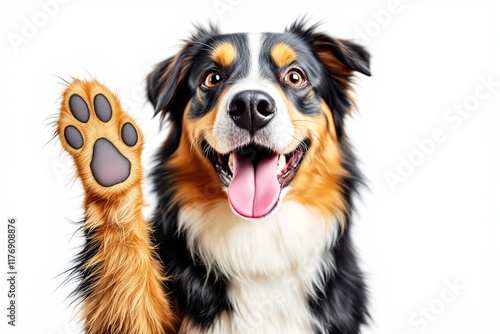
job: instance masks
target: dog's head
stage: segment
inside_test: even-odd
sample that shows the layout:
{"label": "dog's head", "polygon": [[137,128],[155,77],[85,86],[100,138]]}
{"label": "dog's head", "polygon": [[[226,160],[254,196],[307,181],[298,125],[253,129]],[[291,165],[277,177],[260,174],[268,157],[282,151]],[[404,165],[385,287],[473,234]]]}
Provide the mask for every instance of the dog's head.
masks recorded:
{"label": "dog's head", "polygon": [[355,71],[369,75],[369,55],[363,48],[351,42],[333,38],[316,31],[316,27],[308,28],[298,21],[283,33],[241,34],[220,34],[215,28],[199,29],[186,43],[177,55],[160,63],[148,77],[148,96],[156,111],[171,122],[170,134],[160,154],[160,170],[155,177],[168,178],[167,187],[158,191],[168,193],[174,205],[201,205],[227,200],[236,214],[249,218],[259,218],[269,215],[281,201],[296,201],[329,216],[345,212],[350,203],[345,194],[353,185],[357,176],[343,130],[344,117],[352,106],[350,97],[351,79]]}

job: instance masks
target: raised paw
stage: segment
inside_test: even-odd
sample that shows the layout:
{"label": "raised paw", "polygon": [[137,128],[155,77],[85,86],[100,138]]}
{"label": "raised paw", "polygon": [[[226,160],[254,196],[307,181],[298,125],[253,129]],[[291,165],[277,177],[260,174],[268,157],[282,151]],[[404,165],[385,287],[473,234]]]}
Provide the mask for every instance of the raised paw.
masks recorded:
{"label": "raised paw", "polygon": [[134,122],[122,109],[116,96],[100,83],[95,81],[81,81],[77,80],[70,84],[63,94],[60,117],[58,123],[58,133],[63,146],[74,158],[78,174],[82,181],[86,190],[103,195],[126,189],[133,185],[140,185],[142,176],[140,161],[142,146],[142,136]]}

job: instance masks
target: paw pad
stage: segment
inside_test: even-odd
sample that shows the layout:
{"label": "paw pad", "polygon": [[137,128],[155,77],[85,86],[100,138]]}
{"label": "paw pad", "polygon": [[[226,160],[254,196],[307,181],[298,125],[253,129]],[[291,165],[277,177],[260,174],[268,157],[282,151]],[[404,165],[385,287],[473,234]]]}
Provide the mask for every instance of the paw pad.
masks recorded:
{"label": "paw pad", "polygon": [[72,126],[67,126],[64,131],[64,135],[66,139],[66,140],[71,147],[75,149],[80,149],[83,145],[83,137],[79,130],[76,127]]}
{"label": "paw pad", "polygon": [[[137,130],[131,122],[126,121],[122,124],[123,120],[128,118],[119,108],[114,111],[110,100],[104,94],[98,93],[92,98],[86,99],[78,94],[71,94],[68,104],[69,112],[64,113],[64,109],[62,116],[71,115],[73,119],[65,123],[63,134],[65,140],[69,146],[79,152],[71,152],[76,155],[91,155],[90,170],[96,182],[105,187],[110,187],[125,181],[130,177],[132,163],[121,153],[127,151],[127,147],[133,147],[139,142],[139,135]],[[106,127],[98,126],[99,122],[106,123]]]}
{"label": "paw pad", "polygon": [[70,110],[73,116],[79,121],[83,123],[84,123],[88,122],[90,115],[88,107],[85,101],[78,95],[75,94],[70,97],[69,103],[70,107]]}
{"label": "paw pad", "polygon": [[121,136],[123,141],[126,145],[130,147],[134,146],[137,142],[138,138],[137,132],[134,127],[131,123],[128,122],[123,125],[121,132]]}
{"label": "paw pad", "polygon": [[98,118],[103,122],[107,122],[111,119],[112,113],[111,105],[105,96],[101,94],[99,94],[94,97],[94,106],[95,112]]}
{"label": "paw pad", "polygon": [[92,173],[97,182],[103,186],[109,187],[125,181],[129,177],[131,165],[129,160],[123,156],[111,142],[105,138],[99,138],[94,145],[92,160],[90,165]]}

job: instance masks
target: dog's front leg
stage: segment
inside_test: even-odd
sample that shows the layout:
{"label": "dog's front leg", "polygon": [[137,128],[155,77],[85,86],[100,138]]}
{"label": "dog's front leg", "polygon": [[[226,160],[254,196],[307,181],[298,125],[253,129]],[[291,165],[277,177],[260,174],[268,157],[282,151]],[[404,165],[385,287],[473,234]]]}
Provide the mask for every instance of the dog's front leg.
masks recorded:
{"label": "dog's front leg", "polygon": [[85,247],[79,255],[73,273],[80,281],[75,293],[82,302],[82,314],[87,334],[156,334],[172,332],[173,316],[163,288],[164,277],[150,239],[151,229],[142,216],[143,200],[141,184],[142,180],[141,154],[143,138],[134,121],[124,113],[117,98],[105,87],[96,81],[76,81],[69,84],[63,94],[60,117],[58,121],[58,133],[63,147],[74,159],[78,176],[81,180],[85,191],[85,220],[82,227],[86,240]]}

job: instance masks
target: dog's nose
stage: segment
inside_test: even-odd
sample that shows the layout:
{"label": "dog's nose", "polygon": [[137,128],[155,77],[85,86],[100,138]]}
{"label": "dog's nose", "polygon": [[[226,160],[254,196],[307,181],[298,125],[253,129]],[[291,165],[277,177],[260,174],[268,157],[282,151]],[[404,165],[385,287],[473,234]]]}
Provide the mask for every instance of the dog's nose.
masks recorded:
{"label": "dog's nose", "polygon": [[264,92],[250,90],[246,91],[242,91],[235,95],[229,105],[228,112],[232,119],[238,127],[248,130],[252,136],[258,129],[259,129],[267,125],[276,114],[276,106],[273,98]]}

